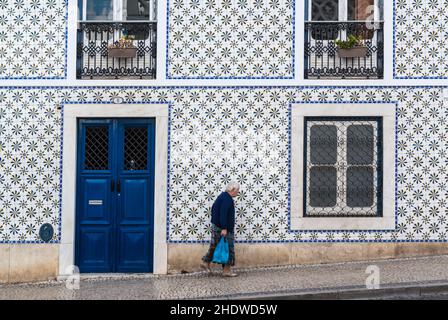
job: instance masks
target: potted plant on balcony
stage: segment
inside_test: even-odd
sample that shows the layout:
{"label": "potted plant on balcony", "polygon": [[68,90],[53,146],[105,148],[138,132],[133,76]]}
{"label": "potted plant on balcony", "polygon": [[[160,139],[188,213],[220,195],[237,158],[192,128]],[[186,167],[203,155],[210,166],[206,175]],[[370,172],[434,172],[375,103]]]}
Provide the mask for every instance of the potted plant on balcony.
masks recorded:
{"label": "potted plant on balcony", "polygon": [[116,42],[108,46],[108,56],[114,58],[135,58],[137,54],[137,47],[133,45],[134,36],[123,35],[117,42]]}
{"label": "potted plant on balcony", "polygon": [[335,42],[338,48],[337,49],[339,57],[344,58],[348,58],[365,57],[367,54],[367,48],[362,42],[362,38],[358,36],[358,37],[354,35],[349,35],[347,40],[344,41],[340,40],[336,40]]}

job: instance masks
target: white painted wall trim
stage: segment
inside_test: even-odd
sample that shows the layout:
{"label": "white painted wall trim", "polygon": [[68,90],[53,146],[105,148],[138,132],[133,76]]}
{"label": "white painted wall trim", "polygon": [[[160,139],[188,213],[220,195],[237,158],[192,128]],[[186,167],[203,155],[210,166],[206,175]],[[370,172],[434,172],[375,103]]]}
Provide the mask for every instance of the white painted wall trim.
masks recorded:
{"label": "white painted wall trim", "polygon": [[[291,230],[298,230],[391,230],[395,229],[395,156],[396,150],[395,123],[396,105],[391,103],[354,104],[350,103],[333,104],[302,104],[298,103],[292,105],[291,142]],[[383,217],[336,217],[320,218],[304,217],[303,213],[304,193],[303,187],[304,165],[304,119],[308,116],[346,116],[383,117]]]}
{"label": "white painted wall trim", "polygon": [[154,188],[154,256],[153,274],[167,274],[167,246],[166,237],[167,215],[166,199],[167,191],[168,135],[168,124],[169,106],[165,104],[66,104],[63,110],[63,158],[62,181],[62,199],[61,240],[59,252],[59,276],[66,276],[72,273],[75,260],[75,233],[76,201],[77,123],[77,118],[114,118],[135,117],[156,118],[155,179]]}

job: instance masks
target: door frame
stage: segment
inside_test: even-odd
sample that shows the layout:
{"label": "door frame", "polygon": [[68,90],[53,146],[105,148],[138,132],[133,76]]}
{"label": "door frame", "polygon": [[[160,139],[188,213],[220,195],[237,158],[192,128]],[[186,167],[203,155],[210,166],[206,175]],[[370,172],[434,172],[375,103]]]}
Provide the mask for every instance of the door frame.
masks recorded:
{"label": "door frame", "polygon": [[75,259],[76,198],[77,165],[78,143],[78,118],[155,118],[155,159],[154,194],[154,239],[153,274],[166,274],[168,269],[166,232],[167,228],[167,204],[166,206],[168,167],[168,129],[169,105],[165,103],[151,103],[113,104],[84,103],[86,104],[67,104],[63,106],[62,167],[61,239],[59,250],[59,276],[68,276],[77,271],[74,267]]}

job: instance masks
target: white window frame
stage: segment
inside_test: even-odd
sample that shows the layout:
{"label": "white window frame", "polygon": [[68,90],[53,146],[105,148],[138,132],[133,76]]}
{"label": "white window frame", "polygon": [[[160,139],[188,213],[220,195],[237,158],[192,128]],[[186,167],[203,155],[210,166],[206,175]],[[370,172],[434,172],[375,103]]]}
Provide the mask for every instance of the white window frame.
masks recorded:
{"label": "white window frame", "polygon": [[[348,218],[353,211],[358,210],[363,213],[358,216],[373,216],[372,211],[377,211],[377,198],[375,195],[374,197],[372,206],[366,207],[358,207],[347,212],[348,206],[346,197],[340,195],[341,190],[343,190],[343,195],[347,194],[346,186],[347,186],[344,180],[348,175],[347,171],[350,166],[347,159],[347,146],[343,147],[337,143],[337,160],[335,164],[326,164],[322,165],[318,164],[307,166],[306,183],[308,189],[310,186],[310,182],[311,176],[310,171],[311,167],[332,167],[336,169],[337,180],[336,182],[337,188],[336,207],[341,208],[342,216],[347,215]],[[347,134],[348,126],[343,124],[337,120],[332,120],[322,119],[322,122],[313,120],[313,122],[318,122],[327,125],[333,125],[338,128],[337,131],[337,140],[348,141]],[[325,217],[325,214],[332,216],[333,211],[332,207],[311,207],[311,204],[307,209],[307,216]],[[374,120],[352,119],[349,124],[362,125],[371,125],[374,129],[373,133],[375,136],[378,131],[378,123],[373,124]],[[373,169],[374,181],[377,181],[378,170],[374,164],[378,162],[378,152],[376,144],[373,147],[374,152],[373,163],[369,165],[361,165],[364,167],[370,167]],[[308,132],[307,137],[309,137],[306,148],[307,160],[307,165],[311,160],[310,132]],[[311,127],[303,129],[308,131]],[[341,131],[341,127],[345,128]]]}
{"label": "white window frame", "polygon": [[[380,20],[380,16],[375,16],[375,21],[383,21],[384,23],[384,45],[383,49],[384,61],[384,67],[383,69],[384,75],[382,79],[369,79],[368,83],[384,83],[391,84],[394,80],[393,69],[394,71],[393,62],[393,28],[394,30],[393,15],[394,10],[393,1],[389,1],[383,0],[383,18]],[[311,0],[297,2],[298,6],[296,12],[296,28],[295,53],[296,57],[303,57],[303,46],[305,42],[305,22],[311,22],[311,13],[310,9],[312,5]],[[305,79],[303,69],[304,71],[304,59],[297,59],[295,71],[298,78],[301,82],[310,85],[322,85],[323,82],[328,84],[336,81],[333,79]],[[346,79],[346,84],[359,85],[360,81],[359,79]]]}
{"label": "white window frame", "polygon": [[[352,230],[366,231],[371,230],[392,230],[396,229],[395,212],[395,158],[396,148],[395,127],[396,105],[389,103],[373,104],[340,103],[342,104],[322,103],[318,104],[296,103],[292,105],[291,116],[291,209],[291,230],[306,230],[310,231],[321,230],[337,231]],[[382,217],[316,217],[304,216],[303,207],[306,200],[303,183],[305,166],[304,151],[304,117],[319,117],[382,117],[383,121],[383,176]]]}

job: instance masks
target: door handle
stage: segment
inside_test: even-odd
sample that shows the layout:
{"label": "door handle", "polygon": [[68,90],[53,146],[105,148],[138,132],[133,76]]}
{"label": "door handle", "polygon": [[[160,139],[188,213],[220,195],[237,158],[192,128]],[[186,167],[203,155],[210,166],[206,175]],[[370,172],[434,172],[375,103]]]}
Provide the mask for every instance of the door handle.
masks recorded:
{"label": "door handle", "polygon": [[117,184],[117,192],[120,193],[121,191],[121,184],[120,179],[118,179]]}
{"label": "door handle", "polygon": [[115,184],[114,179],[111,179],[111,192],[114,192],[115,186]]}

